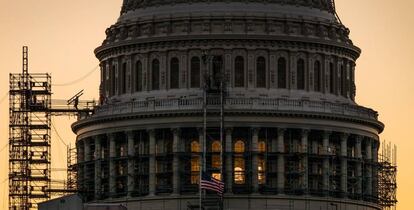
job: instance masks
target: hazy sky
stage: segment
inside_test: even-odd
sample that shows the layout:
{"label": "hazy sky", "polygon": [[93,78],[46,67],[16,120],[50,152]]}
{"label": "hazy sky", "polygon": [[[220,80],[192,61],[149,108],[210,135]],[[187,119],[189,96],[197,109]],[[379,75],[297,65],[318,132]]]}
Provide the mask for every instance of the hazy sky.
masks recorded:
{"label": "hazy sky", "polygon": [[[379,111],[380,119],[386,126],[381,138],[398,145],[398,183],[399,187],[398,196],[399,201],[398,209],[408,210],[412,209],[411,193],[414,188],[413,176],[414,172],[414,165],[411,161],[414,148],[414,141],[411,121],[414,117],[414,68],[414,12],[414,0],[337,0],[337,9],[342,22],[351,29],[351,37],[354,43],[362,49],[362,55],[357,62],[356,76],[357,86],[357,103]],[[7,94],[9,72],[21,72],[21,46],[29,45],[29,68],[31,72],[51,72],[53,84],[62,84],[76,80],[91,71],[98,63],[92,51],[103,41],[105,29],[116,21],[119,14],[121,0],[0,0],[0,101]],[[8,143],[8,101],[6,97],[0,103],[0,210],[7,210],[7,190],[8,148],[3,149]],[[89,78],[70,86],[53,86],[53,99],[68,99],[81,89],[85,89],[84,99],[97,98],[99,74],[96,70]],[[56,131],[52,131],[52,154],[53,168],[64,168],[66,163],[66,147],[57,137]],[[70,129],[70,124],[74,119],[61,117],[53,119],[57,131],[66,144],[73,143],[75,138]],[[55,174],[53,178],[64,179],[64,174]]]}

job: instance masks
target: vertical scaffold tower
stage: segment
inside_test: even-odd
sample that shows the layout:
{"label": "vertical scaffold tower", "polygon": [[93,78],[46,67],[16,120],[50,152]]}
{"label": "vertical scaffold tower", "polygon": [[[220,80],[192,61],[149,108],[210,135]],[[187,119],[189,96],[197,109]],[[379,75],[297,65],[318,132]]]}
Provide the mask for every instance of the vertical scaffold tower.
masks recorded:
{"label": "vertical scaffold tower", "polygon": [[50,198],[51,161],[50,151],[51,143],[50,138],[51,116],[48,111],[51,107],[51,77],[48,73],[34,74],[29,74],[28,69],[28,47],[23,46],[23,69],[22,73],[10,74],[9,111],[9,210],[28,210],[37,209],[37,204]]}

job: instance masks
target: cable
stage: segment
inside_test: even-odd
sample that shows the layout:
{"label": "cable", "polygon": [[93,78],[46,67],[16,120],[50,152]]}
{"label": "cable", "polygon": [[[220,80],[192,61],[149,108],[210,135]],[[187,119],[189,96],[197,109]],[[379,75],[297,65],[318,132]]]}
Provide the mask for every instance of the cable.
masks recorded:
{"label": "cable", "polygon": [[93,69],[83,76],[77,79],[70,82],[59,84],[55,84],[52,86],[69,86],[77,83],[81,81],[82,81],[88,77],[93,73],[99,68],[99,65],[98,65],[93,68]]}
{"label": "cable", "polygon": [[4,96],[0,99],[0,104],[4,103],[2,102],[5,101],[6,97],[7,99],[8,93],[7,91]]}
{"label": "cable", "polygon": [[52,127],[55,132],[55,134],[56,134],[58,138],[61,142],[62,143],[67,147],[68,146],[64,141],[58,132],[55,126],[54,125],[53,119],[51,124],[52,126]]}
{"label": "cable", "polygon": [[0,153],[2,153],[4,149],[5,149],[9,146],[8,142],[7,144],[3,146],[0,150]]}

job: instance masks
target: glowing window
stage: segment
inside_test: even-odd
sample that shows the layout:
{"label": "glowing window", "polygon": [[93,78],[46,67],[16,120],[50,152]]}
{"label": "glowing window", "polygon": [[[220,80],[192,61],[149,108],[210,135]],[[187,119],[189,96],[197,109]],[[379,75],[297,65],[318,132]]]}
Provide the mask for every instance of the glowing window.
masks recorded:
{"label": "glowing window", "polygon": [[265,184],[266,180],[266,168],[265,161],[263,157],[260,157],[258,163],[258,180],[259,184]]}
{"label": "glowing window", "polygon": [[266,152],[266,145],[265,141],[260,141],[258,144],[258,150],[261,154],[262,153]]}
{"label": "glowing window", "polygon": [[191,152],[200,152],[200,143],[199,145],[198,141],[195,141],[195,140],[191,142]]}
{"label": "glowing window", "polygon": [[212,177],[218,180],[222,180],[220,179],[222,178],[220,173],[212,173]]}
{"label": "glowing window", "polygon": [[211,146],[212,152],[220,152],[221,150],[221,143],[218,141],[214,141],[212,144],[212,148]]}
{"label": "glowing window", "polygon": [[245,152],[245,143],[241,140],[237,140],[234,145],[234,152],[238,153],[242,153]]}
{"label": "glowing window", "polygon": [[212,155],[211,159],[212,163],[211,162],[211,167],[215,169],[219,169],[221,166],[221,160],[220,155]]}
{"label": "glowing window", "polygon": [[236,157],[234,161],[234,183],[237,184],[245,184],[245,161],[243,157]]}

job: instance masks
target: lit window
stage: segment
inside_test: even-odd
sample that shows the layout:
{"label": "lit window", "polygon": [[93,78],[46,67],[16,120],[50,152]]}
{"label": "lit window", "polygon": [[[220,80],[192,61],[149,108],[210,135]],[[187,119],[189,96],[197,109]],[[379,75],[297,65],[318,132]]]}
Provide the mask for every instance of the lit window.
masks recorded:
{"label": "lit window", "polygon": [[212,144],[212,152],[220,152],[221,150],[221,143],[218,141],[214,141]]}
{"label": "lit window", "polygon": [[258,150],[261,154],[262,153],[266,152],[266,145],[265,141],[260,141],[258,144]]}
{"label": "lit window", "polygon": [[191,171],[194,172],[199,172],[200,170],[200,158],[196,156],[194,157],[192,157],[191,162]]}
{"label": "lit window", "polygon": [[191,142],[191,152],[200,152],[200,143],[199,145],[198,141],[195,141],[195,140]]}
{"label": "lit window", "polygon": [[258,163],[258,180],[259,184],[265,184],[266,180],[265,173],[266,175],[265,161],[263,157],[260,157]]}
{"label": "lit window", "polygon": [[245,184],[245,161],[243,157],[236,157],[234,163],[234,183],[237,184]]}
{"label": "lit window", "polygon": [[237,140],[235,144],[234,145],[234,152],[238,153],[242,153],[245,152],[245,145],[243,141],[241,140]]}
{"label": "lit window", "polygon": [[221,180],[221,174],[219,173],[212,173],[212,176],[214,179]]}
{"label": "lit window", "polygon": [[[211,160],[212,164],[211,167],[217,169],[219,169],[221,166],[221,160],[220,155],[216,154],[214,154],[211,156]],[[211,144],[211,149],[213,153],[217,153],[221,151],[221,143],[218,141],[213,141],[212,146]]]}

